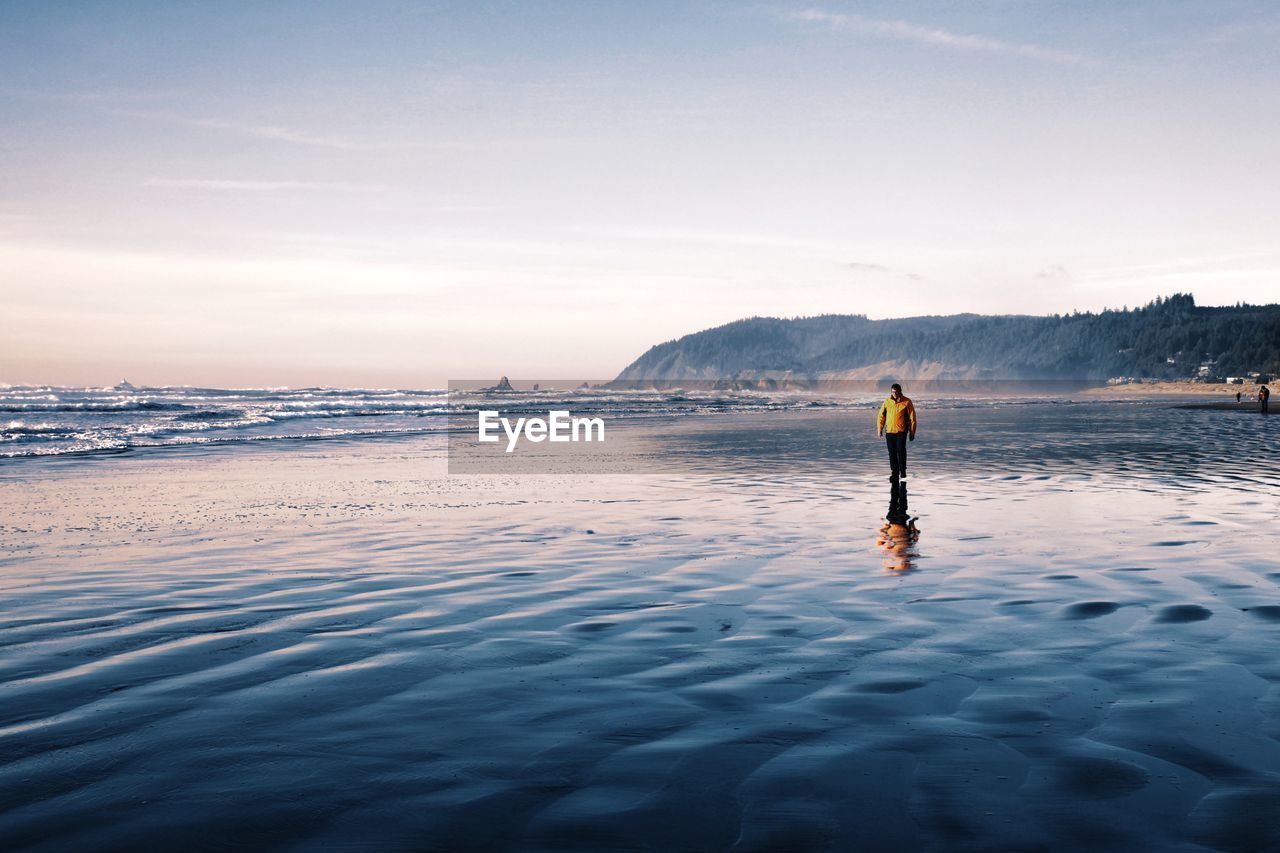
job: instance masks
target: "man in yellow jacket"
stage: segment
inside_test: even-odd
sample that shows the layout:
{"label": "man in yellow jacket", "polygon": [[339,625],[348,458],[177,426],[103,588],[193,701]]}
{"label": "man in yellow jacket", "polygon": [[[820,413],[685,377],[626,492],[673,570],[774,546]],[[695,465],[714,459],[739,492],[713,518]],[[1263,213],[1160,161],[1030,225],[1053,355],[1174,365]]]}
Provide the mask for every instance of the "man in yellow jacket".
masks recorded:
{"label": "man in yellow jacket", "polygon": [[886,438],[891,466],[890,481],[896,481],[906,477],[906,444],[908,440],[914,441],[917,426],[915,410],[912,401],[903,395],[901,386],[896,383],[891,386],[891,396],[883,402],[878,414],[877,423],[878,434],[883,434]]}

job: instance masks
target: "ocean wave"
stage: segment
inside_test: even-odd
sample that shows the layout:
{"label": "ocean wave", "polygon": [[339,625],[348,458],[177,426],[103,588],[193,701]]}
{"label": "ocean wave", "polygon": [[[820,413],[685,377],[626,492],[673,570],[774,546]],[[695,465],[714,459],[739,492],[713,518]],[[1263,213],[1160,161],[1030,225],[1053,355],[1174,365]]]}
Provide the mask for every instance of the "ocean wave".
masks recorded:
{"label": "ocean wave", "polygon": [[183,413],[180,417],[185,419],[218,421],[240,419],[244,418],[246,412],[242,409],[232,408],[226,409],[208,409],[192,411]]}
{"label": "ocean wave", "polygon": [[125,400],[121,401],[91,401],[75,402],[61,401],[39,402],[22,402],[8,401],[0,402],[0,412],[16,413],[33,412],[99,412],[184,410],[192,407],[190,405],[149,400]]}
{"label": "ocean wave", "polygon": [[207,436],[187,435],[163,441],[132,440],[102,441],[84,440],[73,445],[55,447],[32,445],[13,450],[0,449],[0,458],[12,459],[40,457],[87,456],[102,454],[117,454],[140,450],[175,449],[280,442],[311,442],[337,440],[385,439],[445,433],[445,428],[398,428],[375,430],[337,430],[332,432],[267,435],[229,435]]}
{"label": "ocean wave", "polygon": [[63,428],[56,424],[48,423],[28,424],[22,421],[12,420],[0,429],[0,437],[4,438],[22,435],[45,435],[66,432]]}

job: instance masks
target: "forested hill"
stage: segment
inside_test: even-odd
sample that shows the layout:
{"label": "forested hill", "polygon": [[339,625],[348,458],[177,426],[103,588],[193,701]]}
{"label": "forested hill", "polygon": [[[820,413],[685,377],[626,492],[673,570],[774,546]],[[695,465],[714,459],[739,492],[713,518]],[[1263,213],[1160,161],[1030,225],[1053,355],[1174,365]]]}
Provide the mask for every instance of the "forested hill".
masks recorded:
{"label": "forested hill", "polygon": [[904,378],[959,379],[1102,379],[1119,376],[1173,379],[1205,374],[1224,377],[1256,372],[1280,374],[1280,305],[1215,307],[1197,307],[1191,295],[1178,294],[1135,309],[1046,316],[961,314],[872,321],[861,315],[831,315],[792,319],[752,317],[652,347],[620,373],[619,381],[756,378],[778,376],[874,379],[895,374]]}

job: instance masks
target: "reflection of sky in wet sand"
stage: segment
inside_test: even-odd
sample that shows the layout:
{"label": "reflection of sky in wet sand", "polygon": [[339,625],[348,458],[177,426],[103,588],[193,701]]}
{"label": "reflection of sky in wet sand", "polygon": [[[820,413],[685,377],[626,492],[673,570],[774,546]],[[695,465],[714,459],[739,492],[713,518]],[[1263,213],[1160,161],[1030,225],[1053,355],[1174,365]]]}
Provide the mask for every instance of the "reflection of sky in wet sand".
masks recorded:
{"label": "reflection of sky in wet sand", "polygon": [[[1024,479],[1051,476],[1130,476],[1136,485],[1199,489],[1208,484],[1249,489],[1280,486],[1280,468],[1276,463],[1280,445],[1273,422],[1263,417],[1225,417],[1219,412],[1179,409],[1160,403],[1089,403],[960,400],[920,406],[920,439],[908,446],[911,473],[928,478],[956,474]],[[883,440],[874,440],[874,412],[829,411],[676,422],[656,431],[665,468],[698,471],[811,472],[829,477],[841,474],[889,473]]]}
{"label": "reflection of sky in wet sand", "polygon": [[649,476],[446,477],[439,439],[334,446],[156,453],[99,460],[9,465],[0,470],[1,762],[0,842],[9,848],[33,844],[131,847],[205,843],[211,830],[261,844],[395,845],[564,847],[946,849],[1275,849],[1280,843],[1280,751],[1271,722],[1280,710],[1280,565],[1270,533],[1277,507],[1273,435],[1250,423],[1206,425],[1200,413],[1054,408],[1050,413],[982,410],[923,419],[913,455],[909,513],[928,534],[906,550],[918,571],[883,571],[898,551],[874,547],[886,522],[887,461],[869,423],[813,431],[797,416],[762,432],[753,418],[645,428],[665,454]]}
{"label": "reflection of sky in wet sand", "polygon": [[916,519],[910,515],[907,483],[895,481],[890,485],[890,500],[884,523],[878,530],[876,544],[883,552],[885,571],[905,573],[914,569],[916,560],[919,556],[917,545],[920,533],[916,525]]}

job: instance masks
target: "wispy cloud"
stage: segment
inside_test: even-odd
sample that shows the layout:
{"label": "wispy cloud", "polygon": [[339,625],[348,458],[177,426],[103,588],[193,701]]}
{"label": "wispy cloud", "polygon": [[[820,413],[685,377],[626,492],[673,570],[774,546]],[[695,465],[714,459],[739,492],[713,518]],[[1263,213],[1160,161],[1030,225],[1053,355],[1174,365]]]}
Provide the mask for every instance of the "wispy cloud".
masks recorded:
{"label": "wispy cloud", "polygon": [[1062,264],[1056,263],[1048,266],[1036,273],[1035,278],[1039,280],[1048,281],[1064,282],[1072,279],[1071,272]]}
{"label": "wispy cloud", "polygon": [[1079,65],[1095,65],[1096,60],[1078,53],[1027,43],[1012,42],[979,35],[958,33],[939,28],[920,25],[901,20],[869,18],[856,14],[833,13],[817,9],[809,9],[786,14],[787,19],[825,27],[834,30],[866,36],[927,44],[958,50],[1013,55],[1037,60]]}
{"label": "wispy cloud", "polygon": [[487,137],[479,139],[419,139],[409,140],[402,138],[370,139],[357,139],[338,135],[319,133],[292,127],[213,118],[188,116],[167,112],[138,110],[110,109],[112,115],[175,123],[191,127],[206,129],[276,142],[354,152],[406,152],[426,150],[451,151],[499,150],[518,148],[558,146],[581,143],[582,138],[565,135],[498,137]]}
{"label": "wispy cloud", "polygon": [[571,228],[574,233],[587,234],[601,238],[628,241],[639,241],[734,247],[750,247],[780,249],[830,249],[830,244],[810,239],[777,234],[690,230],[677,228],[627,227],[607,227],[588,225],[582,225]]}
{"label": "wispy cloud", "polygon": [[[474,138],[406,138],[402,129],[400,136],[383,138],[371,137],[361,138],[282,124],[184,114],[176,111],[138,106],[133,102],[190,99],[191,94],[173,90],[149,92],[109,91],[43,91],[0,86],[0,97],[76,105],[111,116],[169,123],[269,141],[352,152],[471,151],[558,147],[581,144],[590,141],[590,136],[567,134],[484,135]],[[664,113],[663,121],[671,117]]]}
{"label": "wispy cloud", "polygon": [[100,91],[42,91],[0,86],[0,96],[79,105],[98,109],[111,115],[173,122],[190,126],[222,131],[274,141],[351,151],[384,151],[418,147],[415,143],[393,140],[356,139],[337,135],[318,133],[276,124],[264,124],[180,115],[169,112],[125,106],[130,102],[166,99],[183,94],[167,91],[139,92],[108,90]]}
{"label": "wispy cloud", "polygon": [[891,275],[899,275],[916,282],[923,279],[920,275],[909,271],[877,263],[856,261],[844,263],[845,268],[860,274]]}
{"label": "wispy cloud", "polygon": [[151,177],[144,182],[144,186],[161,188],[237,192],[317,191],[326,192],[382,192],[387,190],[386,186],[377,185],[337,182],[311,182],[288,180],[252,180],[230,179],[180,178],[165,178]]}
{"label": "wispy cloud", "polygon": [[171,89],[149,88],[145,90],[110,88],[99,90],[78,90],[56,91],[10,86],[0,86],[0,97],[12,98],[30,101],[79,104],[95,106],[150,102],[183,97],[190,97],[190,92]]}
{"label": "wispy cloud", "polygon": [[273,141],[348,151],[365,151],[369,152],[405,150],[421,147],[418,143],[399,140],[356,139],[342,136],[320,133],[279,125],[187,116],[164,111],[116,108],[105,108],[108,114],[124,117],[175,123],[192,127],[214,130]]}
{"label": "wispy cloud", "polygon": [[348,151],[386,151],[413,148],[415,144],[392,140],[366,140],[313,132],[280,125],[251,123],[208,118],[192,118],[170,114],[134,112],[136,116],[174,121],[191,126],[228,132],[267,140]]}
{"label": "wispy cloud", "polygon": [[339,136],[313,133],[308,131],[282,126],[233,122],[217,119],[188,119],[186,123],[205,128],[228,131],[274,141],[351,151],[383,151],[416,147],[414,145],[391,140],[360,140]]}

